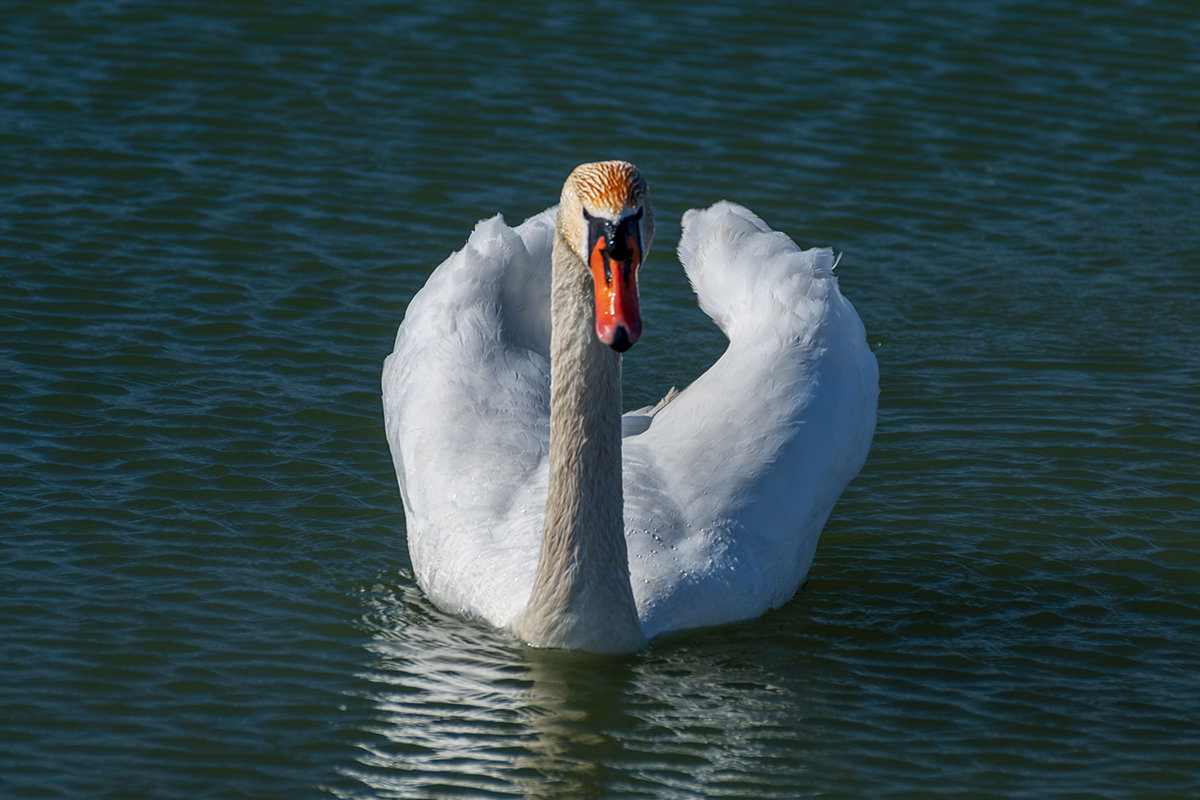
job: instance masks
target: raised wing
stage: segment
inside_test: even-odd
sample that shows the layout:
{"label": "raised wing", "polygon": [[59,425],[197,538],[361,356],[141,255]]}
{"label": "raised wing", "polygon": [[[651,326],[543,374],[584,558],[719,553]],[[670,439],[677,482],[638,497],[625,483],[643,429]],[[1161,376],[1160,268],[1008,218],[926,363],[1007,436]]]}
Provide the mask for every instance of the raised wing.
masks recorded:
{"label": "raised wing", "polygon": [[656,413],[643,432],[624,438],[626,518],[633,586],[646,634],[750,618],[785,602],[798,588],[810,566],[820,531],[839,495],[865,462],[874,428],[878,387],[877,367],[858,316],[838,290],[829,249],[800,250],[787,236],[770,230],[758,217],[736,204],[720,203],[708,209],[685,213],[679,255],[701,305],[731,340],[726,353],[705,373]]}
{"label": "raised wing", "polygon": [[537,560],[542,509],[536,494],[544,506],[549,426],[549,304],[551,256],[556,208],[551,208],[513,229],[498,216],[478,223],[464,248],[443,262],[409,304],[391,355],[385,361],[382,383],[387,435],[405,508],[410,555],[421,586],[442,606],[468,613],[493,608],[493,624],[501,625],[524,604]]}

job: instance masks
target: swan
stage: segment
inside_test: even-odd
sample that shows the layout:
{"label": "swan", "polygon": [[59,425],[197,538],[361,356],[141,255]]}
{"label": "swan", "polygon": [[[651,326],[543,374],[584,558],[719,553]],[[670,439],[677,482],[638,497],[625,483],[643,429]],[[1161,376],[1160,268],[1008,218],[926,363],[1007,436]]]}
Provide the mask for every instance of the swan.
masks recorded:
{"label": "swan", "polygon": [[580,164],[563,184],[559,203],[512,229],[499,215],[478,223],[465,246],[440,265],[411,300],[383,368],[382,395],[386,432],[405,512],[409,552],[417,582],[438,607],[507,630],[530,645],[611,653],[637,651],[657,634],[753,618],[790,600],[808,573],[822,528],[839,495],[866,460],[875,425],[879,373],[858,314],[838,290],[831,249],[802,250],[745,208],[725,201],[684,215],[678,254],[701,306],[730,340],[725,353],[690,385],[656,405],[621,416],[621,358],[642,333],[637,278],[655,232],[646,180],[628,161]]}

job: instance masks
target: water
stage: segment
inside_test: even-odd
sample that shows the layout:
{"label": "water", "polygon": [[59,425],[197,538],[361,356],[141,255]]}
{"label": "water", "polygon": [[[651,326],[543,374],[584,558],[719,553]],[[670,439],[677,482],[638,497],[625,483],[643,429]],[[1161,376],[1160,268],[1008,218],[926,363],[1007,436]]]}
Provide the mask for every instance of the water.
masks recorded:
{"label": "water", "polygon": [[[1181,2],[879,4],[879,8],[620,2],[548,13],[482,4],[7,2],[0,15],[0,543],[0,795],[8,797],[916,797],[1179,797],[1200,794],[1200,421],[1197,417],[1200,197],[1200,16]],[[432,608],[414,587],[381,422],[377,378],[407,300],[478,219],[502,210],[513,223],[550,205],[571,166],[597,157],[626,157],[643,167],[655,199],[660,236],[642,277],[647,333],[625,362],[630,406],[693,378],[722,348],[721,336],[697,309],[671,253],[683,209],[728,197],[805,244],[841,250],[840,283],[864,319],[882,371],[879,428],[871,459],[830,518],[807,586],[791,604],[753,623],[677,636],[623,660],[534,652]]]}

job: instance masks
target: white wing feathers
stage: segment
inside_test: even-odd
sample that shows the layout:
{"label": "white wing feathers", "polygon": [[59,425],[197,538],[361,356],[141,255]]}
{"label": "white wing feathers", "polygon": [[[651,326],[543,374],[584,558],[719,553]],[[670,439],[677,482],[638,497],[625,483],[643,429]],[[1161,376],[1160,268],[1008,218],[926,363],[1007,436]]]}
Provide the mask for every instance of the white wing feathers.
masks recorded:
{"label": "white wing feathers", "polygon": [[[727,351],[709,370],[658,412],[644,434],[626,438],[626,522],[633,565],[650,565],[634,588],[647,634],[750,617],[783,603],[795,592],[810,566],[819,533],[838,496],[865,461],[874,426],[878,373],[859,318],[838,291],[829,249],[800,250],[787,236],[771,231],[757,216],[735,204],[719,203],[708,209],[685,213],[679,255],[701,305],[732,341]],[[663,524],[663,508],[677,509],[676,524]],[[640,520],[654,520],[661,530],[644,532]]]}
{"label": "white wing feathers", "polygon": [[812,328],[820,309],[815,306],[825,300],[831,291],[836,293],[836,283],[831,281],[835,261],[829,248],[801,251],[787,235],[772,230],[757,216],[743,207],[727,202],[720,202],[707,209],[687,211],[682,219],[683,231],[677,252],[702,308],[729,338],[769,331],[780,332],[781,326],[789,333]]}
{"label": "white wing feathers", "polygon": [[[383,398],[387,430],[405,509],[410,554],[421,585],[439,605],[503,625],[525,600],[536,564],[540,518],[525,531],[510,530],[518,514],[515,503],[540,483],[543,504],[549,409],[549,311],[550,257],[556,209],[550,208],[513,230],[499,216],[479,222],[464,248],[448,257],[410,303],[383,372]],[[530,508],[527,520],[538,517],[538,508]]]}

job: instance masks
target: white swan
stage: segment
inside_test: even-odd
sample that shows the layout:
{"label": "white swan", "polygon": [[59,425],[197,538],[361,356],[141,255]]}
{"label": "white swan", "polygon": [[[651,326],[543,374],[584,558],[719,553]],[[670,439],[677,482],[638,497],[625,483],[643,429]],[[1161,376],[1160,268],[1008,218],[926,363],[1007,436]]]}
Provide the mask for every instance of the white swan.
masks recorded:
{"label": "white swan", "polygon": [[724,355],[691,385],[655,408],[626,414],[622,439],[620,354],[638,339],[637,271],[653,237],[653,215],[644,181],[635,167],[623,161],[580,165],[567,179],[558,205],[510,229],[499,216],[478,223],[465,248],[451,255],[412,299],[383,369],[385,426],[405,509],[410,556],[419,583],[436,605],[512,631],[530,644],[605,652],[635,651],[658,633],[752,618],[789,600],[809,571],[821,529],[837,498],[865,461],[874,428],[879,375],[861,321],[838,291],[830,249],[801,250],[746,209],[726,202],[684,214],[679,256],[703,309],[731,340]]}

